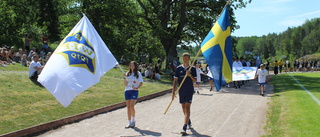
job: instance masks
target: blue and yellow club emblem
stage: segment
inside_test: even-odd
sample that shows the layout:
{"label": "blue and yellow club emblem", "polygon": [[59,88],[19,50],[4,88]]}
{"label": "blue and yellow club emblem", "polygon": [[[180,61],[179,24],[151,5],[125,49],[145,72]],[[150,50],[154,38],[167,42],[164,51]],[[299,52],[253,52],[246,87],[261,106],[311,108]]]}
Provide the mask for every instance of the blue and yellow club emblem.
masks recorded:
{"label": "blue and yellow club emblem", "polygon": [[78,32],[67,36],[64,40],[59,46],[56,50],[55,54],[60,54],[65,58],[68,63],[70,67],[81,67],[86,69],[92,73],[94,74],[95,72],[95,59],[96,55],[94,50],[92,46],[82,34],[82,32]]}

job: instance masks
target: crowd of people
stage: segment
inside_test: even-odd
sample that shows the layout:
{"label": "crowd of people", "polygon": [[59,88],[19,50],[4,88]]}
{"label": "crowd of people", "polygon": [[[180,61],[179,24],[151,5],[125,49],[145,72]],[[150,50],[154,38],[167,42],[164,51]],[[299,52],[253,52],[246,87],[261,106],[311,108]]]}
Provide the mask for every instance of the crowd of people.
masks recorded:
{"label": "crowd of people", "polygon": [[289,60],[286,60],[284,63],[283,59],[278,60],[280,61],[275,60],[274,65],[274,73],[275,75],[283,73],[283,71],[286,72],[307,72],[318,71],[319,66],[320,68],[319,60],[314,59],[304,60],[294,60],[293,64],[293,68]]}
{"label": "crowd of people", "polygon": [[2,67],[6,67],[8,65],[16,65],[14,64],[19,63],[22,65],[26,67],[30,67],[29,66],[33,59],[32,59],[34,55],[38,55],[39,57],[39,62],[43,65],[45,64],[50,57],[51,55],[51,50],[49,46],[48,47],[47,37],[44,35],[42,35],[42,42],[43,44],[40,50],[37,46],[33,46],[31,50],[30,47],[30,43],[32,40],[32,38],[30,38],[29,34],[26,34],[25,41],[25,46],[22,48],[17,48],[13,46],[7,46],[6,44],[2,44],[0,50],[0,64]]}
{"label": "crowd of people", "polygon": [[52,53],[52,51],[48,44],[48,39],[47,35],[44,34],[40,37],[42,37],[42,45],[40,49],[38,46],[32,46],[31,48],[31,42],[34,38],[31,38],[29,34],[25,34],[25,45],[21,48],[17,48],[13,46],[7,46],[6,44],[2,44],[0,50],[0,65],[3,67],[7,67],[7,65],[10,65],[21,64],[22,66],[29,67],[29,77],[31,81],[40,86],[42,86],[41,84],[37,82],[38,75],[40,74],[43,67],[49,59]]}

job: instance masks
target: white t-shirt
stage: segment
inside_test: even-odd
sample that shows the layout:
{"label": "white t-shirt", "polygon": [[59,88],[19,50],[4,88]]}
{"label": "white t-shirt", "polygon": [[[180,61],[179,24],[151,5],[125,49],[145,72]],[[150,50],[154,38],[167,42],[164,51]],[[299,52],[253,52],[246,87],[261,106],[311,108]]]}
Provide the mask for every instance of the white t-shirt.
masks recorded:
{"label": "white t-shirt", "polygon": [[149,74],[149,70],[145,70],[145,77],[148,77],[150,73]]}
{"label": "white t-shirt", "polygon": [[233,67],[236,67],[234,68],[239,67],[243,67],[242,63],[239,61],[238,62],[234,61],[233,63]]}
{"label": "white t-shirt", "polygon": [[201,82],[201,74],[203,74],[202,70],[200,68],[196,69],[197,78],[196,76],[197,79],[197,82]]}
{"label": "white t-shirt", "polygon": [[248,60],[246,63],[248,68],[249,66],[250,68],[251,64]]}
{"label": "white t-shirt", "polygon": [[133,73],[129,76],[127,76],[126,80],[128,83],[125,89],[126,90],[133,90],[133,87],[138,87],[139,85],[139,83],[143,82],[143,80],[142,76],[140,72],[138,72],[138,76],[140,77],[136,78],[134,75],[134,73]]}
{"label": "white t-shirt", "polygon": [[266,82],[266,78],[268,75],[268,71],[265,69],[262,70],[260,69],[257,70],[258,82],[261,83],[265,83]]}
{"label": "white t-shirt", "polygon": [[34,72],[38,71],[33,67],[41,67],[41,66],[40,62],[37,62],[33,61],[30,63],[29,70],[29,75],[30,77],[33,76]]}

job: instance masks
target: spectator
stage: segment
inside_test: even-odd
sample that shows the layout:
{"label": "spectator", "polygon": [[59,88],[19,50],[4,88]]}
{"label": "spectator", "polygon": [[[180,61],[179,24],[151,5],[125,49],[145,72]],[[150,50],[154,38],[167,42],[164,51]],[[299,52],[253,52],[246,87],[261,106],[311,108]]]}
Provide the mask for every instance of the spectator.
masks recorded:
{"label": "spectator", "polygon": [[47,54],[44,48],[42,48],[42,50],[40,52],[40,58],[46,59],[45,58],[46,54]]}
{"label": "spectator", "polygon": [[50,58],[52,54],[51,52],[48,52],[46,56],[46,60],[45,63],[48,62],[48,61]]}
{"label": "spectator", "polygon": [[166,71],[166,75],[169,75],[173,80],[173,71],[171,67],[171,63],[169,63],[169,65],[167,67]]}
{"label": "spectator", "polygon": [[48,40],[48,35],[46,34],[42,34],[41,39],[42,37],[42,43],[49,41]]}
{"label": "spectator", "polygon": [[42,47],[42,51],[44,49],[46,55],[49,51],[49,47],[47,41],[44,41]]}
{"label": "spectator", "polygon": [[32,41],[32,37],[31,39],[29,34],[26,34],[25,37],[25,48],[28,52],[30,49],[30,42]]}
{"label": "spectator", "polygon": [[14,65],[13,61],[9,58],[9,53],[6,48],[3,48],[2,54],[4,61],[5,61],[10,64],[13,64]]}
{"label": "spectator", "polygon": [[19,47],[18,52],[15,53],[15,60],[14,58],[15,62],[20,63],[21,60],[24,53],[23,52],[21,47],[20,49]]}
{"label": "spectator", "polygon": [[275,60],[274,65],[274,74],[277,75],[278,73],[278,62],[279,61]]}
{"label": "spectator", "polygon": [[174,58],[173,63],[173,69],[175,70],[177,66],[179,66],[181,64],[179,60],[179,57],[175,57],[177,58]]}
{"label": "spectator", "polygon": [[291,67],[290,61],[288,60],[286,61],[287,67],[287,71],[290,72],[291,71],[290,67]]}
{"label": "spectator", "polygon": [[278,63],[279,71],[281,75],[282,71],[282,70],[284,63],[282,59],[280,59],[280,61]]}
{"label": "spectator", "polygon": [[298,61],[296,60],[294,60],[294,71],[297,71],[297,69],[299,66],[298,65]]}
{"label": "spectator", "polygon": [[125,65],[126,63],[126,61],[123,55],[122,56],[120,60],[120,64],[122,65]]}
{"label": "spectator", "polygon": [[8,55],[11,60],[14,60],[15,58],[15,53],[14,49],[15,51],[14,46],[12,46],[8,52],[9,55]]}
{"label": "spectator", "polygon": [[268,72],[269,75],[269,68],[270,62],[267,60],[266,59],[265,67]]}
{"label": "spectator", "polygon": [[251,64],[249,60],[247,59],[246,65],[247,67],[251,67]]}
{"label": "spectator", "polygon": [[[239,57],[238,59],[237,57],[233,63],[233,66],[231,67],[236,68],[242,68],[243,66],[243,64],[239,61]],[[239,81],[234,81],[234,86],[236,89],[241,87],[239,86],[241,86]]]}
{"label": "spectator", "polygon": [[154,79],[161,80],[161,78],[160,74],[155,72],[154,75]]}
{"label": "spectator", "polygon": [[40,64],[39,60],[39,56],[37,55],[35,55],[31,58],[33,58],[33,60],[30,64],[29,69],[29,77],[31,81],[37,85],[42,86],[37,80],[38,78],[38,76],[41,72],[43,68],[44,67]]}
{"label": "spectator", "polygon": [[20,62],[22,66],[29,67],[30,63],[27,59],[27,55],[25,54],[23,54]]}
{"label": "spectator", "polygon": [[317,71],[318,65],[317,67],[318,61],[315,59],[313,63],[314,63],[313,66],[314,66],[314,70]]}
{"label": "spectator", "polygon": [[148,66],[145,71],[145,77],[148,78],[149,78],[150,70],[150,68]]}
{"label": "spectator", "polygon": [[158,73],[159,75],[160,71],[159,67],[157,63],[155,63],[154,70],[155,68],[155,73]]}

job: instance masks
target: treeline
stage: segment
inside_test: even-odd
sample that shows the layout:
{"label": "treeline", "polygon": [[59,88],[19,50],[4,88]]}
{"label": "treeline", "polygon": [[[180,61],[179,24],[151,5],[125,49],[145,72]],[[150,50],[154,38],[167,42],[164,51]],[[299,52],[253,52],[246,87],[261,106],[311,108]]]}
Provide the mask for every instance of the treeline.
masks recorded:
{"label": "treeline", "polygon": [[41,47],[41,34],[47,34],[49,38],[49,46],[53,48],[57,47],[61,41],[70,31],[82,17],[82,13],[86,14],[86,15],[114,55],[115,55],[118,60],[123,54],[128,58],[135,59],[139,58],[138,54],[151,54],[154,56],[163,56],[164,52],[158,39],[151,37],[151,30],[147,28],[144,21],[138,18],[136,14],[139,10],[138,4],[131,0],[113,0],[109,1],[95,0],[6,0],[4,1],[0,0],[0,7],[1,16],[0,21],[0,42],[9,46],[13,46],[17,48],[23,48],[25,43],[24,39],[26,34],[30,34],[32,39],[31,46]]}
{"label": "treeline", "polygon": [[285,31],[279,34],[274,33],[266,35],[259,37],[255,36],[249,37],[236,37],[237,42],[235,55],[239,57],[247,57],[252,55],[244,53],[247,51],[252,52],[254,56],[260,54],[263,59],[270,59],[274,57],[285,57],[290,60],[294,60],[309,54],[320,52],[320,18],[316,18],[314,19],[308,20],[302,25],[297,27],[289,28]]}
{"label": "treeline", "polygon": [[[0,21],[0,43],[16,47],[16,49],[24,46],[24,39],[26,34],[30,34],[32,39],[31,46],[41,47],[41,35],[46,33],[49,37],[49,46],[55,48],[81,18],[83,12],[87,16],[106,44],[118,60],[123,54],[127,60],[133,60],[140,61],[141,56],[166,59],[167,62],[171,62],[177,55],[177,46],[183,46],[190,45],[190,43],[200,43],[210,29],[227,2],[226,0],[215,1],[209,0],[107,0],[109,1],[101,0],[0,0],[0,7],[1,16]],[[250,0],[230,0],[231,30],[237,29],[236,19],[233,12],[234,9],[246,7],[244,6],[252,1]]]}

